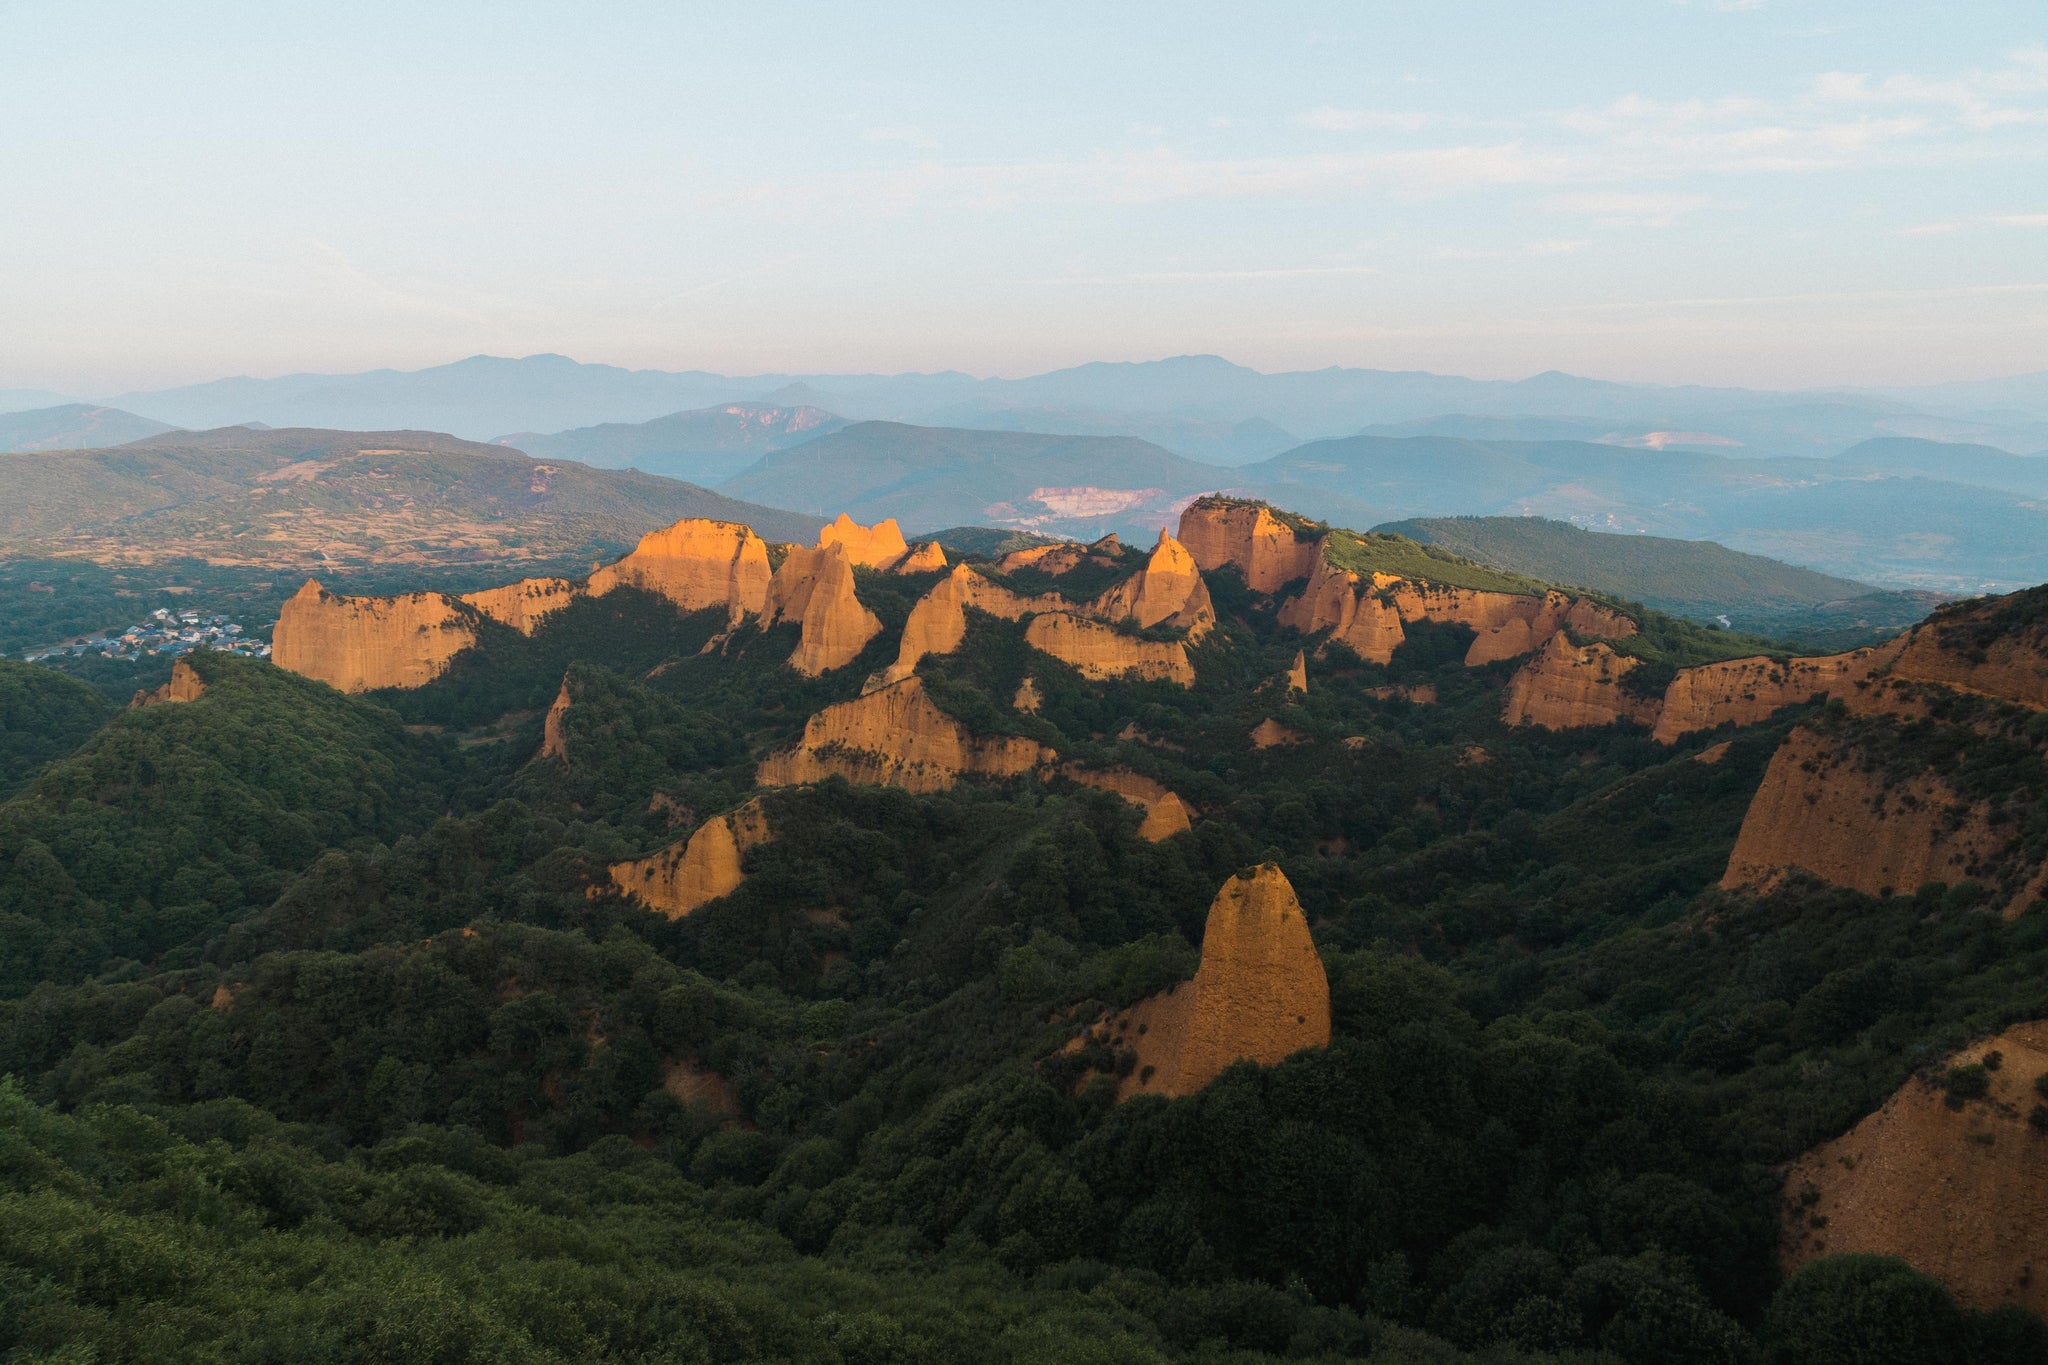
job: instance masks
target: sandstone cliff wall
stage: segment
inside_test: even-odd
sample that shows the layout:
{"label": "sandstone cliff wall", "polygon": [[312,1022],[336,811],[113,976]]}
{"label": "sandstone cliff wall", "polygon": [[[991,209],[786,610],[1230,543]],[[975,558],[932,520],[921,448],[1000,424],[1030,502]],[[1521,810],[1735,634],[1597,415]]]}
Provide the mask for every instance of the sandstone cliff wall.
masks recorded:
{"label": "sandstone cliff wall", "polygon": [[1079,784],[1115,793],[1144,811],[1145,815],[1137,832],[1141,839],[1158,842],[1192,828],[1187,806],[1176,794],[1159,782],[1127,769],[1092,769],[1069,762],[1061,767],[1061,773]]}
{"label": "sandstone cliff wall", "polygon": [[1204,498],[1193,503],[1182,513],[1177,538],[1203,570],[1217,570],[1227,565],[1237,568],[1253,591],[1272,594],[1291,581],[1309,577],[1323,558],[1317,541],[1302,538],[1263,505]]}
{"label": "sandstone cliff wall", "polygon": [[1648,725],[1656,720],[1660,704],[1656,699],[1636,697],[1623,688],[1622,680],[1640,661],[1617,653],[1604,643],[1576,646],[1562,632],[1553,635],[1509,681],[1502,714],[1508,725],[1561,729],[1605,725],[1627,720]]}
{"label": "sandstone cliff wall", "polygon": [[1151,641],[1125,634],[1103,624],[1065,612],[1046,612],[1033,616],[1026,628],[1025,643],[1077,668],[1086,677],[1101,680],[1129,678],[1168,680],[1186,688],[1194,685],[1194,669],[1182,642]]}
{"label": "sandstone cliff wall", "polygon": [[475,643],[474,611],[443,594],[423,592],[388,598],[341,597],[324,591],[316,580],[310,580],[283,605],[273,637],[273,663],[346,692],[359,692],[389,687],[416,688],[439,676],[458,653]]}
{"label": "sandstone cliff wall", "polygon": [[1729,888],[1763,883],[1785,868],[1800,868],[1832,883],[1876,895],[1894,892],[1907,895],[1929,880],[1952,884],[1983,873],[2008,839],[1930,772],[1887,788],[1880,775],[1862,770],[1853,751],[1803,726],[1795,728],[1773,757],[1745,818],[1721,885]]}
{"label": "sandstone cliff wall", "polygon": [[802,740],[793,748],[764,758],[757,770],[757,783],[766,786],[817,782],[835,773],[857,783],[899,786],[918,793],[948,789],[963,775],[1013,776],[1053,760],[1052,751],[1032,741],[1014,736],[975,736],[931,702],[918,678],[911,677],[817,712],[807,722]]}
{"label": "sandstone cliff wall", "polygon": [[884,569],[893,567],[909,555],[910,551],[898,524],[893,518],[884,520],[871,527],[863,527],[843,511],[833,523],[821,528],[817,549],[824,550],[836,545],[842,549],[851,563],[865,567]]}
{"label": "sandstone cliff wall", "polygon": [[632,586],[662,595],[687,612],[725,606],[732,620],[765,612],[772,575],[765,543],[746,525],[703,519],[687,519],[643,537],[634,551],[616,563],[594,572],[588,581],[588,593],[598,597],[620,586]]}
{"label": "sandstone cliff wall", "polygon": [[882,628],[880,620],[857,600],[852,560],[842,544],[836,542],[820,549],[792,548],[774,574],[763,624],[769,626],[780,620],[797,620],[803,629],[798,646],[788,659],[792,667],[809,677],[850,663]]}
{"label": "sandstone cliff wall", "polygon": [[709,819],[686,839],[645,858],[613,864],[609,870],[615,886],[671,919],[685,916],[695,909],[738,888],[744,880],[741,864],[745,851],[773,837],[765,814],[757,798],[730,812]]}
{"label": "sandstone cliff wall", "polygon": [[1852,697],[1868,688],[1871,677],[1896,658],[1904,639],[1839,655],[1778,660],[1760,657],[1719,662],[1681,670],[1665,692],[1653,736],[1661,743],[1673,743],[1686,734],[1732,722],[1742,726],[1763,721],[1780,708],[1820,697]]}
{"label": "sandstone cliff wall", "polygon": [[1121,1012],[1092,1033],[1137,1054],[1139,1065],[1119,1082],[1119,1100],[1138,1093],[1177,1097],[1199,1091],[1239,1059],[1271,1066],[1306,1048],[1326,1046],[1332,1034],[1328,981],[1294,890],[1278,866],[1270,863],[1228,881],[1212,903],[1204,935],[1199,968],[1191,981]]}
{"label": "sandstone cliff wall", "polygon": [[1784,1184],[1782,1257],[1788,1270],[1825,1254],[1866,1253],[1895,1256],[1942,1282],[1961,1304],[1984,1311],[2008,1303],[2048,1315],[2048,1274],[2042,1274],[2042,1229],[2048,1225],[2048,1163],[2040,1155],[2043,1140],[2025,1118],[2039,1101],[2031,1081],[2048,1070],[2048,1024],[2030,1021],[1946,1058],[1944,1066],[1979,1062],[1990,1051],[2002,1053],[2002,1064],[1989,1074],[1990,1094],[1950,1110],[1944,1089],[1930,1077],[1915,1077],[1848,1133],[1805,1154],[1788,1170]]}
{"label": "sandstone cliff wall", "polygon": [[461,600],[491,618],[530,636],[548,615],[566,606],[582,594],[582,587],[565,579],[553,578],[524,579],[506,586],[465,594]]}
{"label": "sandstone cliff wall", "polygon": [[2022,630],[1987,643],[1979,653],[1958,640],[1945,639],[1944,621],[1955,618],[1944,614],[1944,618],[1916,627],[1905,640],[1891,671],[1893,677],[1906,681],[1938,683],[1960,691],[1987,695],[2036,709],[2048,709],[2048,641]]}

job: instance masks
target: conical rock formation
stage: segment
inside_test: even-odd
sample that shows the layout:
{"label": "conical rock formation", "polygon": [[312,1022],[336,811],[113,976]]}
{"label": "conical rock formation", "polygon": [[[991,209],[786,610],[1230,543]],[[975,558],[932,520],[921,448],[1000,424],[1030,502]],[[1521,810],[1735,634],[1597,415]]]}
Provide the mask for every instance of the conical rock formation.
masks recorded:
{"label": "conical rock formation", "polygon": [[1186,629],[1191,640],[1198,639],[1215,625],[1214,608],[1194,557],[1163,529],[1145,568],[1096,599],[1087,609],[1088,614],[1110,622],[1133,622],[1141,629],[1163,624]]}
{"label": "conical rock formation", "polygon": [[568,761],[564,724],[572,702],[568,676],[565,675],[557,695],[544,717],[542,742],[537,758],[556,760],[566,765]]}
{"label": "conical rock formation", "polygon": [[939,542],[929,541],[922,543],[894,564],[892,571],[898,574],[912,574],[946,570],[948,563],[944,548]]}
{"label": "conical rock formation", "polygon": [[851,662],[882,629],[880,620],[857,600],[852,560],[842,544],[836,542],[821,549],[791,549],[774,575],[764,625],[781,620],[798,620],[803,628],[800,643],[788,661],[799,672],[811,677]]}
{"label": "conical rock formation", "polygon": [[136,691],[130,704],[131,708],[152,706],[167,703],[181,703],[196,700],[206,691],[206,685],[186,659],[180,658],[174,663],[170,679],[155,689]]}
{"label": "conical rock formation", "polygon": [[728,813],[709,819],[689,837],[646,858],[611,865],[610,876],[619,889],[672,919],[682,917],[710,901],[731,893],[745,881],[741,866],[745,851],[769,840],[773,836],[758,798]]}
{"label": "conical rock formation", "polygon": [[1192,981],[1123,1012],[1092,1032],[1119,1047],[1135,1051],[1139,1064],[1119,1083],[1119,1100],[1135,1094],[1186,1095],[1202,1089],[1238,1060],[1271,1066],[1304,1049],[1326,1046],[1332,1037],[1328,980],[1294,890],[1277,865],[1268,863],[1231,879],[1219,892],[1209,911],[1199,967]]}
{"label": "conical rock formation", "polygon": [[1192,828],[1188,808],[1176,794],[1157,781],[1125,768],[1093,769],[1070,762],[1061,769],[1063,775],[1079,784],[1114,793],[1146,812],[1137,832],[1139,837],[1150,842],[1158,842]]}

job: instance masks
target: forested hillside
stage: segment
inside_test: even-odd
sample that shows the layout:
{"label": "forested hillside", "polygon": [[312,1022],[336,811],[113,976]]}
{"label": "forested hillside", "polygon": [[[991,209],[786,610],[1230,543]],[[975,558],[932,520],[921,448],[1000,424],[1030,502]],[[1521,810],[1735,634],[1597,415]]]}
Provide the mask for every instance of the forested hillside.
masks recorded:
{"label": "forested hillside", "polygon": [[[2048,905],[2026,897],[2006,917],[1972,874],[1870,891],[1789,869],[1762,885],[1722,885],[1755,795],[1797,726],[1856,743],[1903,783],[1929,764],[2040,863],[2042,716],[2022,695],[2039,653],[2037,594],[1944,617],[1863,670],[1775,653],[1741,664],[1792,677],[1785,704],[1709,690],[1755,642],[1519,577],[1395,535],[1342,533],[1257,504],[1206,499],[1154,548],[1005,544],[940,568],[860,526],[839,543],[762,551],[729,526],[714,580],[642,547],[639,579],[508,623],[489,618],[419,686],[348,694],[266,663],[196,654],[180,695],[116,714],[48,673],[0,673],[47,736],[13,760],[25,786],[0,813],[0,1341],[19,1358],[596,1362],[600,1360],[1625,1362],[2039,1361],[2048,1332],[2014,1297],[1983,1303],[1888,1257],[1825,1254],[1789,1271],[1778,1172],[1972,1040],[2048,1011]],[[1235,1064],[1190,1094],[1141,1093],[1140,1046],[1101,1031],[1226,969],[1212,936],[1220,887],[1267,863],[1292,889],[1328,990],[1328,1044]],[[296,601],[374,625],[384,600]],[[796,755],[826,775],[774,782]]]}

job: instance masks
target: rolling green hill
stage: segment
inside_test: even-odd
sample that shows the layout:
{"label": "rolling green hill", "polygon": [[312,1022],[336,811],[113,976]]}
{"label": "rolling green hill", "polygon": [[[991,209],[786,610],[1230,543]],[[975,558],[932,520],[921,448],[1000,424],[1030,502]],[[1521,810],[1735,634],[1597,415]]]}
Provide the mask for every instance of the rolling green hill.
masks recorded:
{"label": "rolling green hill", "polygon": [[1831,648],[1846,648],[1916,623],[1942,599],[1933,594],[1893,592],[1704,541],[1600,533],[1540,517],[1457,517],[1414,519],[1382,525],[1378,530],[1407,536],[1484,564],[1532,578],[1614,594],[1677,616],[1708,622],[1724,615],[1734,628]]}
{"label": "rolling green hill", "polygon": [[0,554],[77,556],[109,563],[193,557],[222,565],[311,571],[401,564],[538,564],[617,555],[647,532],[689,515],[746,521],[771,538],[811,539],[819,522],[638,471],[597,470],[569,462],[540,462],[514,451],[425,432],[353,432],[232,428],[202,433],[174,433],[102,451],[62,451],[0,457],[0,474],[10,495],[0,503]]}
{"label": "rolling green hill", "polygon": [[83,404],[67,404],[46,408],[0,414],[0,453],[108,447],[127,443],[174,430],[166,424],[117,409]]}

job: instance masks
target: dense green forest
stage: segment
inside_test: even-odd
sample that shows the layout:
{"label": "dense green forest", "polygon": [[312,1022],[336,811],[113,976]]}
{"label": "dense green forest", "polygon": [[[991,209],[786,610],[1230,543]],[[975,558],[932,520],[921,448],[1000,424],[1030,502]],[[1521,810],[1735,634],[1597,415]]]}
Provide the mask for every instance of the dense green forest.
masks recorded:
{"label": "dense green forest", "polygon": [[[1498,722],[1506,664],[1464,669],[1469,630],[1420,624],[1385,668],[1331,651],[1300,697],[1275,684],[1302,644],[1228,571],[1210,576],[1221,624],[1194,649],[1196,686],[1096,683],[1024,646],[1022,625],[972,614],[966,646],[924,666],[928,695],[973,730],[1029,734],[1075,760],[1155,777],[1200,812],[1190,833],[1149,844],[1122,799],[1047,776],[925,794],[831,782],[763,796],[776,838],[749,852],[739,890],[673,921],[609,890],[606,865],[658,849],[749,795],[755,760],[894,657],[895,631],[932,580],[860,573],[860,594],[888,628],[852,666],[808,680],[785,668],[793,627],[714,640],[725,620],[629,591],[573,605],[532,638],[496,630],[419,692],[350,697],[252,660],[197,654],[198,700],[109,714],[90,691],[48,673],[0,671],[7,715],[56,717],[9,753],[20,792],[0,806],[0,1158],[0,1360],[1088,1361],[2022,1362],[2048,1357],[2048,1331],[2018,1310],[1972,1314],[1899,1262],[1840,1256],[1780,1274],[1775,1167],[1846,1127],[1953,1045],[2014,1020],[2048,1016],[2048,911],[2000,920],[1973,884],[1877,899],[1795,878],[1761,899],[1714,889],[1750,796],[1788,720],[1663,748],[1632,727],[1558,734]],[[1243,866],[1281,864],[1309,915],[1333,992],[1333,1044],[1266,1069],[1242,1063],[1195,1096],[1114,1103],[1113,1058],[1063,1050],[1087,1020],[1189,978],[1215,890]],[[2038,817],[2039,762],[2025,727],[1952,760]],[[1653,619],[1640,648],[1685,662],[1717,643]],[[537,757],[544,709],[567,679],[566,764]],[[1247,736],[1271,717],[1309,742],[1257,750]],[[1008,705],[1027,672],[1043,697],[1036,716]],[[1017,587],[1090,593],[1096,583],[1016,577]]]}

